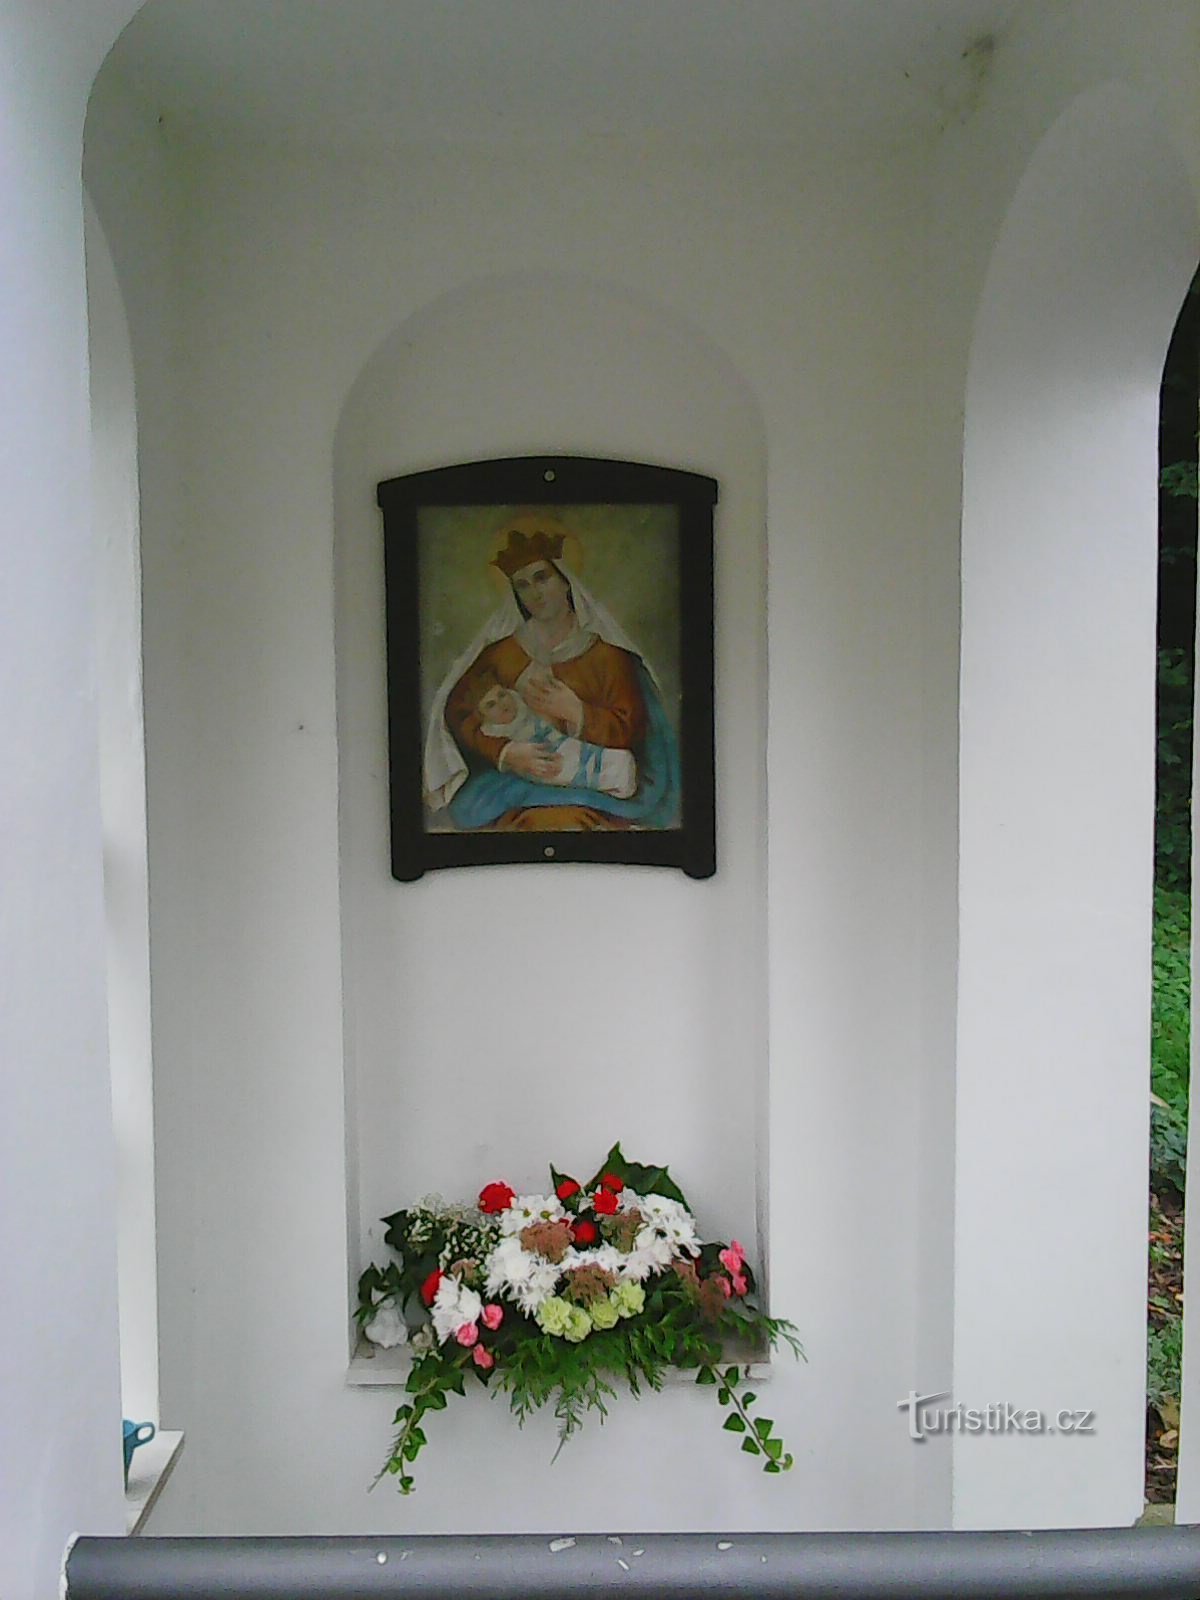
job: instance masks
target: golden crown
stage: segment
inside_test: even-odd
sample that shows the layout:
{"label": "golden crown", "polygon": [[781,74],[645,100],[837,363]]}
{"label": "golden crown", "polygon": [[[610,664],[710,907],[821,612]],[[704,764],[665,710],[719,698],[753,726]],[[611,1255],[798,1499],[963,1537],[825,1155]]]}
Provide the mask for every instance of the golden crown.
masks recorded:
{"label": "golden crown", "polygon": [[564,531],[556,531],[547,526],[534,527],[531,531],[515,526],[508,529],[506,545],[493,557],[492,564],[510,578],[521,569],[539,560],[556,561],[561,557],[565,536]]}

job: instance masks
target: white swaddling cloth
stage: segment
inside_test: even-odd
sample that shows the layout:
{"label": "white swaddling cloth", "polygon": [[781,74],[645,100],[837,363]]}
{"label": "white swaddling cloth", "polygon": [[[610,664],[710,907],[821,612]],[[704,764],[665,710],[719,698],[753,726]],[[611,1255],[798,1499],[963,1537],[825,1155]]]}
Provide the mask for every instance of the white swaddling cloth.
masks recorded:
{"label": "white swaddling cloth", "polygon": [[516,689],[502,691],[512,697],[519,710],[510,722],[481,722],[480,729],[485,735],[515,741],[536,743],[548,747],[562,759],[557,776],[543,780],[556,786],[595,789],[617,798],[628,799],[635,793],[637,781],[636,763],[631,751],[592,745],[563,733],[544,718],[536,714]]}

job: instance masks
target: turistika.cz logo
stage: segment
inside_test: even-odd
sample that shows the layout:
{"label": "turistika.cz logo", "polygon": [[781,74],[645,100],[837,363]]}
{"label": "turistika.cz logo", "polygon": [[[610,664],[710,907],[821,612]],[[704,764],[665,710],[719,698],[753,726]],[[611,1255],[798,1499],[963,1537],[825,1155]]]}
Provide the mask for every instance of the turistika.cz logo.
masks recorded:
{"label": "turistika.cz logo", "polygon": [[938,1403],[950,1400],[951,1391],[944,1391],[925,1394],[910,1390],[907,1397],[897,1402],[897,1409],[908,1412],[908,1435],[914,1442],[922,1442],[928,1437],[955,1433],[967,1435],[994,1434],[1092,1434],[1095,1430],[1095,1412],[1088,1409],[1063,1409],[1053,1412],[1017,1406],[1007,1402],[995,1403],[980,1407],[969,1407],[961,1403],[944,1405]]}

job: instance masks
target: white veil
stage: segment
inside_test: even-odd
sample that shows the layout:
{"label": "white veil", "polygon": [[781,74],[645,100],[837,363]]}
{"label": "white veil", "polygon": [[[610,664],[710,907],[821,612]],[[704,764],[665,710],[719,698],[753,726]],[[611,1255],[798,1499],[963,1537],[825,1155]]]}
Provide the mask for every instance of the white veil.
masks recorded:
{"label": "white veil", "polygon": [[457,657],[437,689],[431,708],[425,746],[423,774],[426,803],[435,811],[449,805],[468,775],[467,764],[446,724],[445,711],[450,692],[485,647],[513,634],[532,659],[546,666],[578,657],[598,638],[640,657],[657,686],[652,668],[603,604],[583,584],[573,570],[560,559],[553,562],[570,585],[575,610],[575,627],[559,645],[547,652],[540,648],[535,632],[523,617],[510,583],[505,598],[461,655]]}

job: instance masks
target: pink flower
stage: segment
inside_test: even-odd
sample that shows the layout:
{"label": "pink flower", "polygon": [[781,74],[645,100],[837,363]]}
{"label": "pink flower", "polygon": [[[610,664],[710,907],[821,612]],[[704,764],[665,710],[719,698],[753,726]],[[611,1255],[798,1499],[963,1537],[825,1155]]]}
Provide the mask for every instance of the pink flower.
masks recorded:
{"label": "pink flower", "polygon": [[483,1346],[478,1344],[473,1348],[472,1358],[476,1366],[485,1371],[491,1370],[495,1363],[495,1356]]}
{"label": "pink flower", "polygon": [[731,1295],[732,1291],[729,1279],[721,1275],[713,1275],[718,1283],[719,1283],[723,1296],[727,1298]]}
{"label": "pink flower", "polygon": [[473,1323],[465,1323],[458,1328],[455,1337],[458,1343],[462,1346],[468,1348],[476,1345],[479,1337],[479,1332],[477,1324]]}
{"label": "pink flower", "polygon": [[484,1306],[481,1315],[481,1319],[485,1327],[491,1331],[497,1330],[501,1325],[504,1313],[500,1304],[492,1303]]}
{"label": "pink flower", "polygon": [[748,1291],[748,1281],[745,1275],[735,1271],[732,1276],[732,1290],[734,1295],[739,1296],[745,1296]]}
{"label": "pink flower", "polygon": [[719,1261],[730,1273],[735,1275],[740,1273],[745,1260],[744,1248],[735,1240],[725,1249],[719,1252]]}

